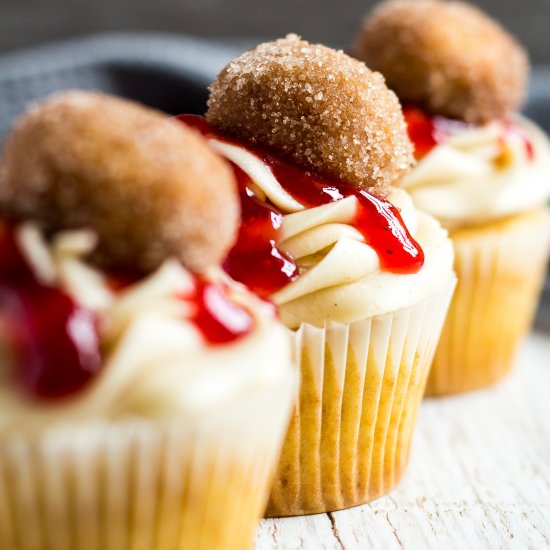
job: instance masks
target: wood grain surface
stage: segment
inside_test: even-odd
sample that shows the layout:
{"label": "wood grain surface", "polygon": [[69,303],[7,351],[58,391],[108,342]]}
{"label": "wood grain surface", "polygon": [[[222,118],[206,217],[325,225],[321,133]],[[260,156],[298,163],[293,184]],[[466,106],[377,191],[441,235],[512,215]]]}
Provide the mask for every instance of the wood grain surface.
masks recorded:
{"label": "wood grain surface", "polygon": [[530,337],[521,350],[514,373],[494,388],[455,397],[425,400],[421,411],[408,472],[398,489],[390,495],[371,504],[333,513],[305,517],[262,520],[258,532],[256,550],[333,549],[468,549],[550,549],[550,337],[535,334]]}

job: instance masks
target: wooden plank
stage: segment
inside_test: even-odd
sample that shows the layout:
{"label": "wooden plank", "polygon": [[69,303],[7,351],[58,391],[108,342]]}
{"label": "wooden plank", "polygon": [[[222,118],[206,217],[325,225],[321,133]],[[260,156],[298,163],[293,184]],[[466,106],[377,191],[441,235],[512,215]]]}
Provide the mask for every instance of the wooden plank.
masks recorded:
{"label": "wooden plank", "polygon": [[271,519],[263,520],[259,525],[257,548],[264,550],[286,549],[291,550],[340,550],[342,546],[333,530],[333,524],[328,514],[321,514],[317,515],[289,518]]}
{"label": "wooden plank", "polygon": [[371,504],[344,511],[303,518],[283,518],[263,521],[258,532],[256,549],[333,548],[345,549],[376,548],[436,548],[455,549],[502,548],[550,548],[550,338],[533,334],[522,349],[516,370],[509,378],[494,388],[454,397],[426,400],[422,407],[409,470],[400,487],[389,496]]}

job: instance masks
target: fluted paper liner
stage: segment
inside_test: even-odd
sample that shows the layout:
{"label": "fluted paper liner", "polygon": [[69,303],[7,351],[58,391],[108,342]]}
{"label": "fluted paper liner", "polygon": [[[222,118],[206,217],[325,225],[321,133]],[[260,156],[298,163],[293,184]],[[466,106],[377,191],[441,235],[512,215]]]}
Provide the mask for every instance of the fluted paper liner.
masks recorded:
{"label": "fluted paper liner", "polygon": [[411,439],[418,407],[422,398],[429,368],[455,283],[454,278],[424,301],[412,307],[350,324],[330,324],[321,329],[305,323],[293,334],[302,377],[298,403],[290,425],[267,511],[267,516],[284,516],[317,513],[346,508],[373,500],[390,491],[399,481],[408,460]]}
{"label": "fluted paper liner", "polygon": [[456,231],[451,234],[455,250],[455,268],[458,278],[457,286],[434,360],[426,391],[427,395],[441,395],[481,388],[494,383],[504,377],[510,370],[519,345],[530,328],[545,274],[550,246],[550,214],[548,209],[543,208],[477,228]]}
{"label": "fluted paper liner", "polygon": [[52,428],[36,437],[12,436],[0,439],[0,549],[5,550],[87,550],[247,549],[251,547],[257,522],[264,510],[295,393],[295,384],[288,380],[224,410],[193,421],[157,423],[132,421]]}

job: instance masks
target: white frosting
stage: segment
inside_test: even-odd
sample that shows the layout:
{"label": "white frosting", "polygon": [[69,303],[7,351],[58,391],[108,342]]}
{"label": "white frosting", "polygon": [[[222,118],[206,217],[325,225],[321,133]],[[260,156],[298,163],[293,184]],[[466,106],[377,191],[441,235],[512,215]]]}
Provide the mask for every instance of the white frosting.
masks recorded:
{"label": "white frosting", "polygon": [[[298,203],[300,208],[284,208],[288,202],[288,195],[260,159],[245,149],[233,145],[229,153],[223,142],[211,139],[213,146],[249,175],[255,184],[284,214],[278,246],[292,257],[299,267],[299,277],[271,297],[280,309],[281,320],[290,328],[296,328],[304,321],[321,327],[330,321],[347,323],[411,306],[421,301],[432,292],[448,282],[452,275],[453,250],[445,230],[432,218],[418,211],[407,192],[394,188],[388,198],[401,212],[405,225],[424,251],[425,263],[416,274],[395,274],[381,269],[378,255],[372,247],[365,243],[362,234],[351,225],[356,215],[357,199],[352,196],[314,208],[305,209]],[[270,177],[263,177],[267,169]]]}
{"label": "white frosting", "polygon": [[253,181],[262,181],[262,192],[279,208],[286,212],[296,212],[305,208],[283,189],[270,170],[264,163],[258,161],[256,156],[242,148],[225,142],[212,139],[210,143],[216,151],[239,166],[250,176]]}
{"label": "white frosting", "polygon": [[529,158],[524,139],[512,132],[504,132],[504,122],[497,121],[478,127],[457,130],[420,160],[415,168],[403,179],[403,186],[412,196],[417,207],[434,216],[449,228],[453,228],[497,219],[542,205],[550,198],[550,144],[547,137],[536,125],[519,116],[515,116],[511,122],[532,143],[533,159]]}
{"label": "white frosting", "polygon": [[192,277],[178,262],[168,261],[151,275],[116,295],[109,289],[102,274],[85,263],[80,257],[94,247],[94,235],[86,231],[72,231],[59,234],[52,244],[47,244],[36,227],[27,223],[17,230],[17,238],[27,259],[41,279],[60,286],[77,301],[97,314],[100,322],[100,334],[105,360],[101,373],[81,392],[68,399],[49,403],[33,401],[15,391],[9,373],[9,348],[0,342],[1,367],[0,372],[0,434],[14,430],[37,430],[54,423],[142,416],[147,418],[190,417],[210,411],[259,389],[266,389],[290,374],[290,346],[284,330],[272,317],[270,307],[254,297],[241,286],[217,271],[210,274],[210,280],[218,280],[228,286],[231,299],[236,303],[243,304],[256,320],[252,333],[226,345],[208,345],[189,318],[195,305],[181,298],[194,287]]}

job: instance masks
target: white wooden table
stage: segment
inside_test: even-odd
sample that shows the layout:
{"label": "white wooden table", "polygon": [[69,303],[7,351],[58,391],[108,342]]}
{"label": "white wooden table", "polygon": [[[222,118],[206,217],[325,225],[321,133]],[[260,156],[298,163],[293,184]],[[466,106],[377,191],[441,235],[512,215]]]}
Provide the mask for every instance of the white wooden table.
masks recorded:
{"label": "white wooden table", "polygon": [[390,495],[371,504],[333,513],[304,517],[263,520],[258,531],[256,550],[277,549],[392,549],[397,548],[416,549],[541,549],[550,548],[550,338],[534,334],[525,344],[518,358],[516,370],[509,378],[494,388],[451,398],[425,400],[421,411],[408,471],[400,486]]}

